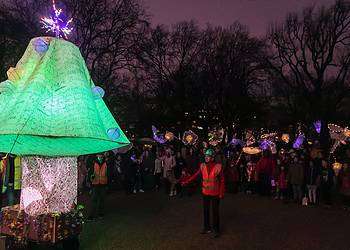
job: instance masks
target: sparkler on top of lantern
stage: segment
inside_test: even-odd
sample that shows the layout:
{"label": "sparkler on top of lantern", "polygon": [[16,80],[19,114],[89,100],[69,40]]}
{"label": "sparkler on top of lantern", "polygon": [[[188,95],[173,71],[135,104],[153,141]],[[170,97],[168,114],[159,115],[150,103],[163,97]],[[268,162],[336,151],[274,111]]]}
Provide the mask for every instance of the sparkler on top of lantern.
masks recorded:
{"label": "sparkler on top of lantern", "polygon": [[63,19],[63,13],[62,9],[56,7],[56,3],[55,0],[52,0],[52,4],[53,12],[50,17],[45,17],[41,18],[42,27],[48,31],[46,32],[54,32],[56,37],[58,38],[62,38],[62,35],[66,40],[68,35],[72,32],[73,28],[74,27],[70,27],[71,24],[73,19],[72,18],[67,21]]}

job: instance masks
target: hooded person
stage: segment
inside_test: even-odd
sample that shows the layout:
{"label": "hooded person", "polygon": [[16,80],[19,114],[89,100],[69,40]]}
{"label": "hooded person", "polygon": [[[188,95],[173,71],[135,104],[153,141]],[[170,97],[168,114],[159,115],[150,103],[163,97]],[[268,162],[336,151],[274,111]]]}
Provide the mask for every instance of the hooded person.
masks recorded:
{"label": "hooded person", "polygon": [[219,209],[220,199],[223,199],[225,189],[223,168],[221,164],[214,162],[215,156],[215,152],[211,149],[207,149],[205,152],[205,162],[200,164],[200,168],[190,177],[186,180],[181,183],[183,186],[190,183],[199,177],[201,177],[202,181],[203,207],[203,230],[200,232],[203,234],[211,233],[210,218],[210,207],[212,207],[213,223],[214,237],[216,238],[220,236]]}

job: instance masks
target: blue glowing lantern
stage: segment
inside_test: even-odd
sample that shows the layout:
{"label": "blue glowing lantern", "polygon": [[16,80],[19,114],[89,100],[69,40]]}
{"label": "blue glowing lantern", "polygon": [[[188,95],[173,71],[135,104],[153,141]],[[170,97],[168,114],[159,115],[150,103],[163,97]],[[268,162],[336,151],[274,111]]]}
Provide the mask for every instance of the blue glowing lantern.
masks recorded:
{"label": "blue glowing lantern", "polygon": [[320,120],[318,120],[313,123],[315,129],[318,134],[320,134],[321,130],[322,124]]}
{"label": "blue glowing lantern", "polygon": [[116,141],[120,136],[120,132],[118,128],[110,128],[112,129],[108,129],[107,134],[110,139],[114,141]]}
{"label": "blue glowing lantern", "polygon": [[43,54],[48,50],[49,46],[48,41],[47,43],[44,39],[40,38],[36,38],[38,39],[35,39],[33,44],[35,51],[39,53],[41,55]]}
{"label": "blue glowing lantern", "polygon": [[95,99],[99,99],[104,97],[105,93],[105,91],[103,90],[104,89],[98,86],[96,86],[92,88],[92,92],[94,96]]}

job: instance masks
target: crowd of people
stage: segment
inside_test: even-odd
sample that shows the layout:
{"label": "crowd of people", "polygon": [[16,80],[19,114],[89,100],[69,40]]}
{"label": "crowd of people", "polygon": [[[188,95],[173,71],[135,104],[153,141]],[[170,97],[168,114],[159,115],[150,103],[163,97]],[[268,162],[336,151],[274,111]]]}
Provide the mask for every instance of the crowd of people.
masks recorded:
{"label": "crowd of people", "polygon": [[[279,150],[273,155],[269,149],[257,154],[245,154],[240,147],[222,148],[215,146],[215,162],[220,163],[223,167],[225,179],[225,188],[227,193],[234,193],[257,194],[286,202],[294,202],[302,205],[315,206],[321,204],[325,206],[330,206],[336,201],[341,200],[345,210],[350,208],[350,169],[347,162],[343,162],[342,167],[334,168],[334,161],[330,161],[326,154],[319,148]],[[199,190],[199,181],[184,187],[181,184],[199,169],[200,164],[204,162],[204,153],[206,148],[164,146],[160,145],[151,147],[145,147],[141,150],[132,151],[125,154],[116,154],[108,152],[98,158],[91,156],[80,159],[79,177],[80,191],[92,186],[94,173],[93,162],[97,161],[106,162],[108,180],[105,185],[111,190],[116,189],[124,189],[127,194],[135,194],[153,190],[157,191],[162,190],[171,197],[187,195],[191,195]]]}

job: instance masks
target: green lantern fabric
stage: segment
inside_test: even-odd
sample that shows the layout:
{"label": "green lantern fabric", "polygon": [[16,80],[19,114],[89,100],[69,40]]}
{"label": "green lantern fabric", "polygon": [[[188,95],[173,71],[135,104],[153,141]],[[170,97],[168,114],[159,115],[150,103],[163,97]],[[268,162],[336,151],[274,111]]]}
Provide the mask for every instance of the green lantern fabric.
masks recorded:
{"label": "green lantern fabric", "polygon": [[103,100],[94,89],[95,85],[91,80],[88,70],[78,48],[73,44],[65,40],[47,37],[32,39],[23,56],[16,66],[8,71],[8,80],[0,84],[0,152],[11,153],[19,155],[64,156],[74,156],[101,152],[119,148],[130,143],[106,106]]}

